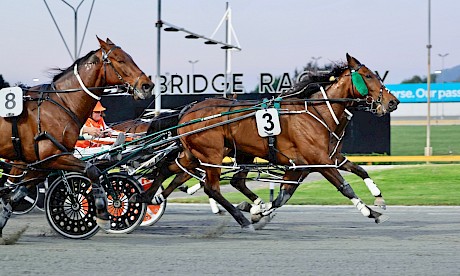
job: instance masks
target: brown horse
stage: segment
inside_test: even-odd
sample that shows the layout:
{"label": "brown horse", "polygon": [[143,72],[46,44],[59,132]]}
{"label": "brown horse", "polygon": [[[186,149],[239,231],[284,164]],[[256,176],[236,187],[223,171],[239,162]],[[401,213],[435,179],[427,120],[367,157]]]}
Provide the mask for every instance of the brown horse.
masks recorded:
{"label": "brown horse", "polygon": [[[107,199],[99,182],[100,172],[95,166],[74,157],[73,150],[79,134],[80,128],[89,116],[106,86],[122,85],[137,99],[144,99],[150,97],[154,84],[138,67],[129,55],[108,39],[104,41],[99,39],[100,48],[75,61],[70,67],[57,74],[50,85],[33,87],[24,94],[24,110],[19,116],[10,118],[0,118],[0,129],[2,133],[0,140],[0,157],[25,165],[16,168],[16,170],[24,170],[29,172],[21,183],[27,183],[28,187],[35,185],[48,174],[50,170],[61,170],[85,173],[92,182],[92,188],[95,202],[98,224],[104,228],[108,227]],[[0,232],[5,225],[16,202],[26,195],[24,189],[16,189],[13,193],[5,194],[3,189],[3,211],[0,215]]]}
{"label": "brown horse", "polygon": [[[154,171],[157,174],[151,176],[156,184],[159,185],[167,178],[173,175],[176,175],[167,188],[163,190],[160,194],[156,194],[156,190],[153,186],[142,195],[136,195],[137,198],[131,200],[159,205],[177,188],[190,194],[194,193],[198,189],[202,187],[202,183],[189,188],[181,185],[193,177],[192,174],[199,177],[200,173],[193,169],[190,174],[182,171],[176,164],[174,160],[181,150],[179,147],[178,149],[170,153],[170,157],[167,162],[162,162],[156,166],[162,169]],[[338,169],[352,173],[362,178],[370,192],[375,198],[374,205],[386,210],[386,204],[381,192],[369,175],[362,167],[348,160],[341,152],[343,144],[335,139],[331,139],[331,144],[339,146],[335,151],[333,159],[338,161]],[[246,180],[250,169],[240,169],[235,172],[231,179],[230,184],[254,203],[259,204],[264,204],[263,200],[247,187]],[[173,113],[161,113],[160,116],[154,118],[150,124],[148,132],[149,134],[160,131],[167,128],[174,128],[179,122],[179,112]],[[315,76],[305,82],[305,84],[300,84],[298,90],[309,84],[322,83],[330,83],[330,76],[334,76],[334,72],[319,77]],[[338,139],[342,140],[346,126],[351,118],[350,114],[345,114],[339,121],[339,125],[336,130]],[[236,156],[236,164],[252,164],[254,157],[241,153],[235,154],[230,152],[226,155],[230,157]],[[250,204],[244,202],[238,207],[249,212]],[[232,105],[240,104],[240,102],[232,101]],[[253,106],[254,102],[251,102],[247,107]],[[320,89],[312,88],[315,92]],[[177,133],[172,134],[177,136]]]}
{"label": "brown horse", "polygon": [[[333,159],[330,143],[331,135],[338,127],[337,118],[341,118],[346,108],[355,104],[358,100],[365,101],[377,116],[381,116],[396,109],[399,102],[384,86],[380,79],[369,69],[347,54],[348,67],[343,70],[335,82],[326,89],[325,93],[314,93],[307,102],[297,99],[282,100],[280,110],[281,133],[276,137],[276,151],[275,158],[271,158],[267,139],[257,135],[256,119],[249,111],[222,116],[192,124],[188,124],[177,130],[185,151],[178,160],[181,166],[188,169],[204,166],[206,171],[205,192],[225,208],[243,228],[252,228],[251,224],[242,213],[225,199],[220,192],[219,183],[221,168],[213,166],[221,164],[227,147],[249,155],[268,159],[288,169],[283,177],[285,181],[297,182],[307,176],[310,171],[318,171],[358,208],[362,214],[379,222],[385,219],[382,215],[365,205],[337,170],[337,161]],[[239,109],[228,104],[228,100],[220,99],[208,99],[193,106],[180,120],[181,124],[232,110]],[[298,186],[288,183],[282,185],[278,197],[273,202],[250,211],[254,214],[267,214],[286,203]]]}

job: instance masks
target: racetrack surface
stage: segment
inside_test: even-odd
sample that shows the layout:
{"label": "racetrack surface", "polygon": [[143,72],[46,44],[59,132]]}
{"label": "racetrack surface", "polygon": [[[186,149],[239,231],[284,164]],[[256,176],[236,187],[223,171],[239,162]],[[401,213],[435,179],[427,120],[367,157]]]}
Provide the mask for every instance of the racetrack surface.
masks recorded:
{"label": "racetrack surface", "polygon": [[0,275],[97,275],[259,275],[459,275],[460,223],[460,206],[452,207],[389,206],[385,212],[391,219],[380,226],[363,216],[352,206],[284,206],[278,210],[272,221],[263,229],[251,233],[243,231],[229,215],[213,215],[208,205],[188,204],[168,204],[162,219],[153,226],[137,228],[132,234],[106,234],[101,231],[89,240],[71,240],[63,238],[51,230],[43,213],[34,209],[30,214],[13,216],[4,230],[4,237],[9,237],[25,226],[30,226],[16,243],[11,245],[0,245]]}

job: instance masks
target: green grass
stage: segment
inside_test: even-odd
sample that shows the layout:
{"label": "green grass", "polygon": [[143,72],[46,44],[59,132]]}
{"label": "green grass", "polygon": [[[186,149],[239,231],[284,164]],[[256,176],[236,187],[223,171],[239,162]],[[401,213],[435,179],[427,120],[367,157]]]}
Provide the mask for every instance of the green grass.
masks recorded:
{"label": "green grass", "polygon": [[[426,145],[426,126],[391,126],[391,155],[395,156],[414,155],[424,155],[424,149]],[[454,125],[442,126],[436,125],[431,127],[430,138],[433,151],[433,155],[460,155],[460,125]]]}
{"label": "green grass", "polygon": [[[460,205],[460,164],[445,164],[443,165],[416,165],[408,167],[390,169],[370,172],[370,174],[382,192],[388,205]],[[350,201],[339,192],[326,180],[302,183],[293,196],[288,202],[288,204],[299,205],[334,205],[340,204],[350,205]],[[367,189],[364,183],[359,177],[350,174],[344,177],[352,186],[356,194],[368,204],[372,205],[374,199]],[[225,193],[225,197],[232,203],[238,203],[247,199],[239,192]],[[191,196],[191,198],[170,200],[173,202],[183,202],[208,203],[207,197],[195,197]],[[268,183],[266,189],[256,190],[256,194],[268,201],[269,195]]]}

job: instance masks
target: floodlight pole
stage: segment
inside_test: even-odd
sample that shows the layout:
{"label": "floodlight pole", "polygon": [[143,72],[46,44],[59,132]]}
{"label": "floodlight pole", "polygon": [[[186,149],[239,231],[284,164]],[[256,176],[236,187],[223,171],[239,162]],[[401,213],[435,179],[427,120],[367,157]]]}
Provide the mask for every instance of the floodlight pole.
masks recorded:
{"label": "floodlight pole", "polygon": [[428,0],[428,42],[427,47],[428,53],[427,72],[428,70],[427,81],[427,118],[426,139],[425,156],[431,156],[432,154],[432,150],[430,138],[431,131],[430,127],[431,123],[431,112],[430,108],[431,102],[431,93],[430,89],[431,83],[431,47],[432,49],[431,40],[431,0]]}
{"label": "floodlight pole", "polygon": [[[230,92],[229,85],[229,81],[228,79],[231,74],[231,56],[229,51],[226,47],[225,52],[225,81],[224,92],[223,97],[226,98],[227,96],[227,91]],[[230,3],[226,2],[225,23],[226,21],[226,39],[225,43],[230,44],[231,42],[231,34],[229,30],[229,19],[231,15],[230,16],[229,4]]]}
{"label": "floodlight pole", "polygon": [[160,86],[161,78],[161,29],[163,24],[161,20],[161,0],[158,0],[158,16],[156,24],[157,30],[157,65],[155,79],[155,99],[154,97],[155,103],[155,115],[157,116],[160,114],[161,110],[161,84]]}
{"label": "floodlight pole", "polygon": [[73,61],[77,60],[81,52],[87,29],[91,16],[95,1],[96,0],[93,0],[86,24],[81,41],[79,50],[78,47],[78,38],[77,34],[78,28],[78,10],[85,0],[81,0],[77,7],[76,8],[74,7],[66,1],[64,0],[60,0],[72,9],[74,13],[74,55],[72,55],[63,35],[57,23],[51,10],[46,1],[47,0],[43,0],[54,23],[68,52],[71,57]]}
{"label": "floodlight pole", "polygon": [[[225,74],[224,98],[226,94],[228,84],[227,74],[231,73],[230,54],[229,50],[233,49],[241,51],[241,47],[234,31],[231,25],[231,20],[228,20],[230,16],[230,9],[227,1],[227,9],[218,26],[212,35],[209,37],[204,36],[167,22],[161,19],[161,0],[158,0],[158,19],[156,24],[157,30],[157,69],[155,83],[155,113],[159,115],[161,108],[161,88],[160,83],[161,79],[160,62],[161,51],[160,50],[160,45],[161,29],[163,25],[168,26],[163,30],[173,32],[183,32],[187,33],[185,38],[192,39],[203,39],[207,41],[203,42],[208,45],[222,45],[221,49],[226,49]],[[225,19],[227,21],[226,42],[219,41],[213,38]],[[237,44],[235,45],[230,44],[232,34]]]}

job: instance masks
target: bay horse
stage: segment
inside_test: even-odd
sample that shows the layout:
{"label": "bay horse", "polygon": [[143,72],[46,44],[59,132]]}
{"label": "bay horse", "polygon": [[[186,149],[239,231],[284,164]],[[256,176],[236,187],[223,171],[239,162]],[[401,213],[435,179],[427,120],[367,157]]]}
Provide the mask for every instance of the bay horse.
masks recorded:
{"label": "bay horse", "polygon": [[[98,38],[100,48],[90,52],[85,56],[76,60],[71,66],[55,75],[51,84],[33,87],[25,92],[23,112],[18,117],[0,118],[0,129],[3,134],[0,138],[0,158],[14,161],[13,170],[28,172],[21,183],[31,187],[42,181],[51,170],[61,170],[82,173],[86,174],[91,181],[96,210],[96,223],[106,230],[109,226],[107,207],[107,199],[99,181],[100,172],[94,165],[78,159],[73,156],[73,151],[81,128],[106,88],[117,85],[124,86],[128,92],[136,99],[144,99],[151,97],[154,84],[125,51],[108,39],[104,41]],[[0,194],[3,202],[3,209],[0,215],[0,234],[11,214],[15,203],[26,195],[26,189],[19,188],[9,193],[7,187],[3,187]]]}
{"label": "bay horse", "polygon": [[[193,170],[189,173],[184,172],[178,167],[174,161],[181,149],[178,149],[171,153],[167,161],[161,163],[158,167],[161,169],[152,177],[158,186],[167,178],[175,174],[176,176],[168,186],[162,193],[156,195],[156,190],[154,185],[144,194],[137,196],[131,200],[152,204],[160,204],[177,188],[190,194],[196,191],[200,184],[197,184],[193,187],[189,188],[180,186],[193,177],[199,175],[199,171]],[[341,153],[341,149],[344,144],[336,139],[342,139],[345,133],[345,129],[352,115],[344,112],[343,116],[339,120],[339,124],[335,130],[336,136],[331,137],[331,147],[338,146],[335,150],[332,151],[333,155],[332,159],[337,160],[339,170],[348,171],[360,177],[364,182],[371,193],[375,198],[374,205],[386,210],[386,203],[380,190],[367,172],[360,166],[350,161]],[[280,95],[280,97],[285,97],[295,93],[302,98],[309,98],[314,93],[320,91],[319,85],[329,85],[333,83],[338,75],[343,70],[339,68],[334,68],[330,73],[315,75],[310,74],[308,78],[304,78],[290,90]],[[257,205],[264,204],[263,200],[247,187],[246,181],[249,170],[243,168],[235,172],[231,179],[230,184]],[[178,125],[181,112],[177,111],[174,113],[163,113],[153,119],[149,128],[148,133],[152,133],[160,131],[167,128],[172,128]],[[232,157],[236,157],[236,164],[253,164],[254,156],[249,155],[242,153],[235,154],[228,150],[227,156]],[[236,105],[248,107],[252,106],[256,103],[252,101],[242,101],[228,100],[227,106]],[[246,211],[250,211],[251,205],[243,201],[238,207]],[[257,216],[251,217],[256,220]]]}
{"label": "bay horse", "polygon": [[[293,194],[299,183],[312,171],[318,171],[360,210],[363,215],[373,219],[378,223],[385,221],[386,217],[370,208],[356,195],[351,187],[338,172],[337,160],[333,160],[330,142],[332,133],[338,128],[338,118],[342,117],[346,108],[354,105],[359,101],[367,103],[372,112],[379,116],[395,110],[399,102],[386,88],[378,77],[370,70],[356,59],[347,54],[347,65],[333,83],[319,93],[313,94],[308,101],[297,98],[289,98],[280,102],[280,118],[281,132],[276,138],[275,164],[287,168],[283,178],[287,184],[282,184],[277,198],[271,203],[255,206],[250,213],[266,215],[285,204]],[[190,170],[201,166],[206,170],[205,192],[227,210],[243,228],[254,228],[238,209],[225,199],[220,192],[219,183],[221,168],[215,166],[221,165],[227,148],[242,152],[251,157],[255,156],[269,160],[270,151],[267,139],[257,135],[256,121],[251,110],[224,116],[214,116],[217,114],[240,108],[231,106],[227,99],[207,99],[191,107],[178,122],[184,126],[177,130],[184,150],[178,160],[180,166]],[[211,118],[213,119],[200,121],[199,118]]]}

